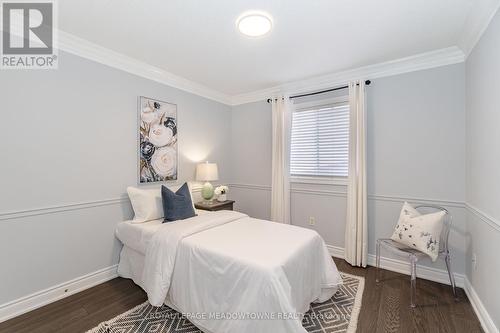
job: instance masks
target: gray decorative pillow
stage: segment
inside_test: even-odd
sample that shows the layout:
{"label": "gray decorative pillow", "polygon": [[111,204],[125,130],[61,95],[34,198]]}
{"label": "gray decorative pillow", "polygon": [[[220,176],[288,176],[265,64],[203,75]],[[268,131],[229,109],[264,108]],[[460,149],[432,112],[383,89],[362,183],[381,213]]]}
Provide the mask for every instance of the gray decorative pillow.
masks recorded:
{"label": "gray decorative pillow", "polygon": [[434,213],[422,215],[414,208],[409,203],[405,202],[402,209],[399,220],[391,239],[397,242],[420,251],[428,255],[434,261],[437,259],[439,251],[439,242],[443,224],[443,220],[446,213],[442,211]]}
{"label": "gray decorative pillow", "polygon": [[188,218],[196,216],[193,206],[189,189],[188,184],[184,183],[175,193],[166,187],[162,185],[161,191],[163,207],[164,214],[165,218],[164,222],[174,221]]}

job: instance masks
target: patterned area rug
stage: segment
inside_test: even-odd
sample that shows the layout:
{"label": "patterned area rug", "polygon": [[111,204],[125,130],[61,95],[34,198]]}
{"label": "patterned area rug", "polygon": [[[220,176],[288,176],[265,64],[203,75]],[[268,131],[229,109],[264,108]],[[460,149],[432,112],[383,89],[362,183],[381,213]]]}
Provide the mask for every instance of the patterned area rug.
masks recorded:
{"label": "patterned area rug", "polygon": [[[303,319],[303,326],[309,333],[331,333],[342,332],[351,333],[356,331],[358,316],[360,310],[364,286],[364,278],[344,273],[341,273],[344,283],[334,296],[324,303],[312,304],[310,311],[306,313]],[[108,321],[102,323],[87,333],[169,333],[203,333],[190,322],[186,317],[166,306],[154,307],[146,302]]]}

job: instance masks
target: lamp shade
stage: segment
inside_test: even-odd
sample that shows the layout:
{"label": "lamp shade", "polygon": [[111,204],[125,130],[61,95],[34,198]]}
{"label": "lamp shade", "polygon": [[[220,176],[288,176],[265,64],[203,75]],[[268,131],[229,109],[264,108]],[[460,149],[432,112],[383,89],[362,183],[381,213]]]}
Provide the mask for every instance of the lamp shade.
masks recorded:
{"label": "lamp shade", "polygon": [[207,163],[202,163],[197,165],[196,174],[196,179],[199,181],[214,181],[218,180],[218,171],[217,164],[215,163],[211,163],[205,162]]}

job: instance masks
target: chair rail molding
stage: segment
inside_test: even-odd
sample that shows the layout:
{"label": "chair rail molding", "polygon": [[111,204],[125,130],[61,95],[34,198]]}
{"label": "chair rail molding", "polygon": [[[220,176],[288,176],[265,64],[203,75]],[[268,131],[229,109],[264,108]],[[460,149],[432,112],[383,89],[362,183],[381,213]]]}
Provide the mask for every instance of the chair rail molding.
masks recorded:
{"label": "chair rail molding", "polygon": [[472,214],[479,218],[481,221],[485,223],[498,232],[500,232],[500,221],[489,215],[481,211],[481,210],[474,206],[468,203],[465,203],[465,206],[468,211]]}
{"label": "chair rail molding", "polygon": [[250,184],[242,183],[230,183],[229,182],[228,187],[232,187],[242,189],[258,190],[267,191],[271,191],[271,186],[269,185]]}
{"label": "chair rail molding", "polygon": [[383,201],[398,202],[402,202],[406,201],[411,203],[428,204],[432,204],[446,206],[450,207],[465,208],[465,203],[461,201],[457,201],[441,199],[423,199],[425,198],[406,196],[390,195],[368,194],[368,199],[371,200]]}
{"label": "chair rail molding", "polygon": [[[465,208],[465,203],[461,201],[438,199],[426,199],[418,197],[395,195],[368,194],[368,199],[370,200],[396,202],[403,202],[407,201],[412,203],[429,204],[434,204],[451,207]],[[312,186],[297,188],[291,188],[291,193],[332,196],[347,197],[347,191],[339,191],[327,189],[319,189],[313,183]],[[267,191],[271,191],[271,186],[269,185],[238,183],[229,183],[228,186],[239,189],[243,189]],[[327,185],[328,186],[338,186],[336,185]]]}
{"label": "chair rail molding", "polygon": [[[28,209],[8,212],[0,212],[0,222],[3,221],[23,218],[32,216],[36,216],[71,211],[85,209],[89,209],[102,206],[107,206],[125,204],[130,203],[127,194],[117,198],[95,200],[86,202],[70,203],[45,207]],[[194,184],[191,188],[193,193],[197,193],[201,192],[202,186],[198,184]]]}
{"label": "chair rail molding", "polygon": [[9,212],[4,212],[0,213],[0,221],[16,219],[34,216],[44,215],[77,210],[94,208],[95,207],[105,206],[116,205],[129,202],[129,199],[126,197],[119,197],[121,198],[104,199],[92,201],[75,203],[70,203],[61,205],[46,207],[29,209]]}

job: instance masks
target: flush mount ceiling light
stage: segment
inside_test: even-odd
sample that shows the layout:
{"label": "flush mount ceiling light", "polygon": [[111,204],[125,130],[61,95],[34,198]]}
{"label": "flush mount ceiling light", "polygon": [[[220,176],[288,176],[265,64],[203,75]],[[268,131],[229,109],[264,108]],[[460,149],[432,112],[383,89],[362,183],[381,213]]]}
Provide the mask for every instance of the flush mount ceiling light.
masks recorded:
{"label": "flush mount ceiling light", "polygon": [[272,28],[272,19],[270,15],[266,13],[262,12],[247,12],[243,14],[237,19],[236,24],[239,31],[243,34],[249,37],[258,37],[266,35]]}

